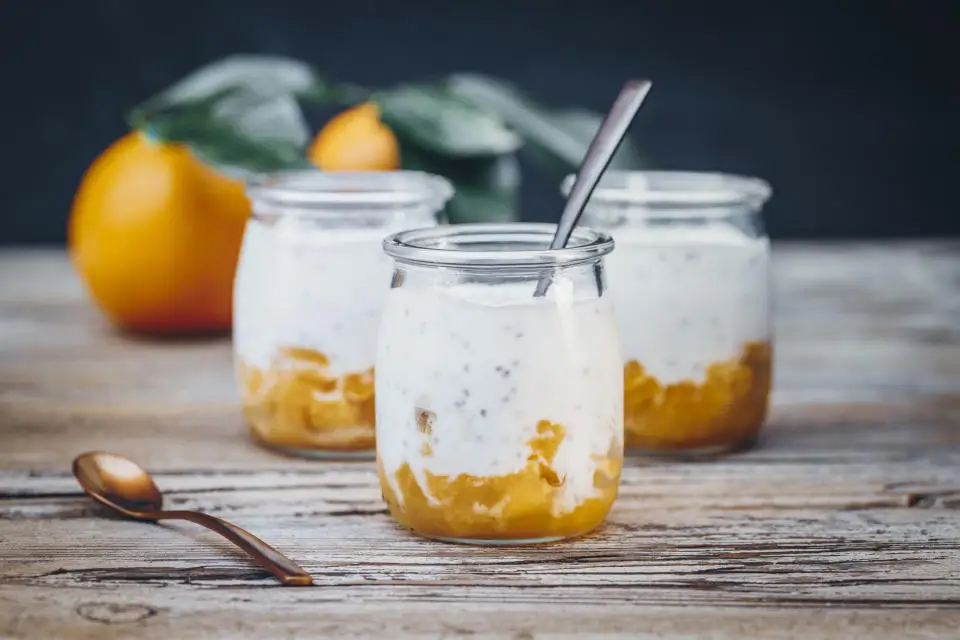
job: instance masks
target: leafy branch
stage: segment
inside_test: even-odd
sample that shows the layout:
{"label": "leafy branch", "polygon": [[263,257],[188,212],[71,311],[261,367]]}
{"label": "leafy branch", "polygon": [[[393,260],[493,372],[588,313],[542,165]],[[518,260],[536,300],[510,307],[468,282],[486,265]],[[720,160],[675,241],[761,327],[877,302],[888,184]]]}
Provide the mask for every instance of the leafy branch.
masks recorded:
{"label": "leafy branch", "polygon": [[[537,165],[557,178],[575,169],[600,123],[602,115],[581,109],[548,110],[507,82],[475,74],[456,74],[435,83],[404,84],[375,90],[329,80],[301,61],[281,57],[236,55],[220,60],[202,68],[132,110],[127,121],[156,139],[187,144],[204,162],[235,175],[309,167],[306,151],[315,131],[307,124],[302,107],[316,105],[341,109],[370,100],[379,106],[381,118],[394,132],[400,144],[402,168],[423,170],[446,176],[457,186],[457,194],[447,209],[452,222],[515,218],[520,174],[514,155],[523,148]],[[620,168],[637,168],[643,163],[629,140],[623,144],[613,163]]]}

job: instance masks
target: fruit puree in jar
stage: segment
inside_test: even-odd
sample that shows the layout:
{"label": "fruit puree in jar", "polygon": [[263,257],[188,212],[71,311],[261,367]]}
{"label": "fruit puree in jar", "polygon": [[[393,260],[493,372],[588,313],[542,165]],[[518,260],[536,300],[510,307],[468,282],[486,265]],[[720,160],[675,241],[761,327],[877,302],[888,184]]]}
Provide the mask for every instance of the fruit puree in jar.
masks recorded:
{"label": "fruit puree in jar", "polygon": [[489,284],[460,282],[426,289],[393,288],[388,296],[380,331],[376,374],[378,465],[383,493],[392,514],[400,523],[424,535],[444,539],[487,542],[550,540],[587,533],[603,521],[617,493],[622,460],[623,416],[622,373],[618,334],[609,297],[579,298],[562,278],[556,280],[545,298],[533,298],[534,282]]}
{"label": "fruit puree in jar", "polygon": [[381,251],[382,237],[393,229],[381,227],[366,229],[317,229],[294,217],[284,217],[271,224],[251,219],[244,238],[243,255],[236,278],[234,337],[237,373],[243,398],[244,415],[255,437],[269,446],[296,450],[373,451],[375,432],[373,368],[379,312],[390,282],[391,262]]}
{"label": "fruit puree in jar", "polygon": [[736,448],[754,438],[765,418],[771,383],[772,355],[768,292],[769,246],[768,239],[750,237],[728,223],[717,222],[691,226],[653,226],[612,230],[618,246],[607,260],[609,281],[620,326],[624,357],[626,446],[655,451],[680,451]]}

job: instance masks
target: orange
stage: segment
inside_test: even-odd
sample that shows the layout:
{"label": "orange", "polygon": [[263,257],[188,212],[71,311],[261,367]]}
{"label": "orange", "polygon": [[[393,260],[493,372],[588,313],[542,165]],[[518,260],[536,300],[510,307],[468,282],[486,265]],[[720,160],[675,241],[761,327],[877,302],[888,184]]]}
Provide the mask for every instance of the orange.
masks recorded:
{"label": "orange", "polygon": [[393,131],[380,121],[380,111],[374,103],[363,103],[342,112],[331,119],[319,132],[308,150],[308,159],[324,171],[387,171],[399,169],[400,164],[398,143]]}
{"label": "orange", "polygon": [[95,160],[83,177],[72,206],[67,237],[72,261],[87,290],[101,311],[116,325],[130,331],[155,334],[219,332],[230,328],[232,313],[232,285],[245,223],[250,210],[242,184],[221,174],[199,161],[184,145],[153,142],[138,132],[132,132],[113,143]]}

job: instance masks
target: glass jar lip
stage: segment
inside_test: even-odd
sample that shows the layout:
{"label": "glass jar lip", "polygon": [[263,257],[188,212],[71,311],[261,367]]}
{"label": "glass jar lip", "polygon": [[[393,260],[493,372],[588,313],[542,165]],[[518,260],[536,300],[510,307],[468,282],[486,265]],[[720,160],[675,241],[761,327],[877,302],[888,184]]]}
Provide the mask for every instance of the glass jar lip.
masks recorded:
{"label": "glass jar lip", "polygon": [[388,236],[383,240],[383,248],[386,254],[400,262],[417,265],[468,268],[545,268],[571,266],[597,260],[610,253],[614,247],[614,240],[608,233],[579,225],[574,231],[567,246],[560,249],[550,249],[549,245],[556,230],[556,225],[547,223],[467,223],[436,227],[405,230]]}
{"label": "glass jar lip", "polygon": [[[665,210],[677,210],[747,206],[761,208],[772,195],[772,186],[761,178],[716,172],[672,171],[635,171],[613,170],[605,173],[591,196],[591,203],[607,205],[632,205]],[[561,184],[561,193],[568,195],[575,176],[571,174],[565,177]]]}
{"label": "glass jar lip", "polygon": [[455,192],[451,182],[441,176],[424,172],[403,170],[393,171],[340,171],[330,172],[317,169],[306,169],[259,174],[247,179],[245,183],[246,194],[255,207],[266,204],[303,210],[337,207],[389,208],[427,206],[442,209]]}

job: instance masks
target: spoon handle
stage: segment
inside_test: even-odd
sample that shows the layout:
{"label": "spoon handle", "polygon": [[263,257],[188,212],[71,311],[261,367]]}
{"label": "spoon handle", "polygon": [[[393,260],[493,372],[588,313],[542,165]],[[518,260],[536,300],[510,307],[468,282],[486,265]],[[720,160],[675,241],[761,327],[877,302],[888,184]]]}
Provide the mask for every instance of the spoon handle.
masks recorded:
{"label": "spoon handle", "polygon": [[[631,80],[625,84],[587,149],[562,212],[556,232],[550,246],[551,250],[565,247],[582,214],[587,202],[607,168],[652,85],[649,80]],[[551,280],[550,274],[545,274],[538,281],[535,297],[542,297],[546,292]]]}
{"label": "spoon handle", "polygon": [[304,569],[272,547],[244,529],[229,522],[201,512],[177,510],[158,513],[156,519],[170,519],[187,520],[205,527],[223,536],[241,548],[259,564],[269,571],[285,586],[309,586],[313,584],[312,578]]}

